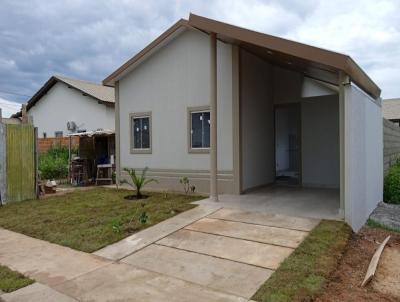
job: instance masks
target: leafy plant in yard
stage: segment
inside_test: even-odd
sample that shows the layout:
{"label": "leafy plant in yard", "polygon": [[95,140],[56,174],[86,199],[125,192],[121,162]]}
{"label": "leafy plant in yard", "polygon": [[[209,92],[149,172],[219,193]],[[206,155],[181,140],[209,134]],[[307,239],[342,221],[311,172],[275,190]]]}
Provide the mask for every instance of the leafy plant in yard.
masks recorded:
{"label": "leafy plant in yard", "polygon": [[68,177],[68,167],[69,151],[67,147],[59,145],[51,147],[46,153],[40,154],[39,159],[39,167],[38,167],[42,179],[60,179]]}
{"label": "leafy plant in yard", "polygon": [[112,228],[115,233],[121,233],[121,228],[123,224],[120,220],[114,220],[112,223]]}
{"label": "leafy plant in yard", "polygon": [[400,204],[400,163],[398,160],[395,165],[390,168],[388,173],[385,178],[384,183],[384,201],[388,203]]}
{"label": "leafy plant in yard", "polygon": [[[139,215],[137,216],[137,220],[140,224],[145,225],[147,222],[149,218],[148,214],[147,213],[144,209],[145,205],[146,205],[145,203],[141,203],[141,210]],[[130,226],[132,223],[135,219],[136,215],[132,217],[129,223]],[[139,213],[139,208],[138,211]]]}
{"label": "leafy plant in yard", "polygon": [[141,224],[146,224],[148,220],[149,216],[147,215],[146,211],[143,211],[139,216],[139,218],[138,219]]}
{"label": "leafy plant in yard", "polygon": [[182,177],[180,180],[181,185],[182,184],[185,194],[188,194],[190,187],[190,182],[188,178],[189,177],[184,176],[186,177]]}
{"label": "leafy plant in yard", "polygon": [[141,189],[147,184],[151,182],[159,182],[155,179],[151,178],[147,178],[146,175],[148,168],[149,167],[145,167],[142,172],[143,173],[139,176],[137,175],[135,169],[131,169],[127,168],[124,169],[129,175],[131,179],[132,183],[132,184],[128,182],[131,186],[135,188],[136,192],[136,199],[140,199],[144,197],[143,196],[141,192]]}
{"label": "leafy plant in yard", "polygon": [[190,184],[190,180],[185,176],[180,179],[180,182],[183,186],[185,194],[188,194],[189,192],[194,193],[195,191],[196,186],[195,188],[195,186]]}

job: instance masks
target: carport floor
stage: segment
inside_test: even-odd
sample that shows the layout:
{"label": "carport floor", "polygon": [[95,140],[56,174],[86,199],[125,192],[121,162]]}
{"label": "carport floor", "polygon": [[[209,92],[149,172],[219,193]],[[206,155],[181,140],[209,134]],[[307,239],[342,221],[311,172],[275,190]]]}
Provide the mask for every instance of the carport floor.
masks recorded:
{"label": "carport floor", "polygon": [[[307,188],[275,184],[240,195],[223,194],[219,196],[219,200],[218,204],[222,207],[227,208],[233,208],[252,211],[272,213],[296,217],[301,217],[321,219],[342,220],[339,213],[340,203],[340,194],[338,189],[314,188]],[[216,203],[207,198],[196,202],[196,204],[205,205],[211,205]]]}

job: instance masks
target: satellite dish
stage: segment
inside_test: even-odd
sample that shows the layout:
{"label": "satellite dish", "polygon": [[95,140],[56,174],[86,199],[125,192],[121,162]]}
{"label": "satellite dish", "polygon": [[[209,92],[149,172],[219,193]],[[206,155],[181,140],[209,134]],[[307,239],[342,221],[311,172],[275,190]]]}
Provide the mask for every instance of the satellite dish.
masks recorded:
{"label": "satellite dish", "polygon": [[72,121],[68,121],[67,124],[67,129],[70,131],[74,132],[77,128],[77,127],[76,123]]}

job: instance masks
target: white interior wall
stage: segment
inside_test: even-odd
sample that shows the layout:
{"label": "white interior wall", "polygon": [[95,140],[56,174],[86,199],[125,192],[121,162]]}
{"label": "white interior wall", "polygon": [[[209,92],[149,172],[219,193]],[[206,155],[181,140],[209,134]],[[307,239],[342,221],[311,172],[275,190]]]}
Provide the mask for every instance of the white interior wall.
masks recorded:
{"label": "white interior wall", "polygon": [[382,118],[381,107],[374,103],[371,98],[354,85],[346,85],[345,90],[345,173],[345,220],[351,225],[354,230],[357,230],[363,225],[370,214],[383,197],[383,145]]}
{"label": "white interior wall", "polygon": [[[121,167],[143,168],[147,166],[151,169],[184,170],[210,170],[209,154],[196,154],[188,152],[188,107],[205,106],[209,105],[210,47],[209,35],[196,31],[186,30],[143,62],[121,80],[119,85],[120,107],[120,127],[121,141],[120,145]],[[228,44],[218,42],[217,76],[218,88],[218,170],[233,171],[232,97],[232,47]],[[152,154],[130,154],[130,136],[129,113],[152,112]]]}
{"label": "white interior wall", "polygon": [[283,107],[275,112],[275,123],[276,129],[275,133],[276,137],[275,139],[276,143],[275,147],[276,149],[276,171],[280,171],[289,169],[289,159],[287,149],[288,151],[289,145],[288,137],[289,131],[289,113],[287,107]]}
{"label": "white interior wall", "polygon": [[321,96],[302,99],[301,103],[302,129],[302,182],[304,187],[318,187],[339,188],[340,180],[340,160],[339,137],[339,104],[337,95],[331,95],[327,96]]}
{"label": "white interior wall", "polygon": [[311,79],[306,79],[300,73],[274,66],[249,53],[241,51],[241,112],[242,162],[242,190],[274,182],[276,164],[280,164],[279,171],[289,167],[287,152],[288,146],[287,132],[296,130],[292,126],[290,130],[289,125],[295,125],[287,120],[288,116],[283,116],[284,120],[277,119],[278,128],[282,126],[281,131],[285,133],[285,138],[277,133],[277,149],[275,154],[274,145],[274,117],[273,104],[281,104],[300,103],[301,111],[301,151],[302,185],[306,187],[315,187],[338,188],[340,180],[339,149],[339,123],[338,96],[336,92]]}
{"label": "white interior wall", "polygon": [[273,82],[274,104],[301,103],[301,131],[302,143],[301,147],[302,165],[302,184],[306,187],[321,187],[338,188],[340,180],[339,147],[339,125],[338,96],[336,92],[311,79],[303,77],[303,75],[294,71],[275,66],[273,69]]}
{"label": "white interior wall", "polygon": [[114,107],[109,107],[103,104],[99,104],[97,100],[87,96],[83,96],[82,93],[72,88],[68,88],[66,84],[58,82],[28,111],[28,115],[32,116],[35,127],[38,127],[38,134],[39,138],[43,138],[43,132],[47,132],[47,137],[55,137],[55,131],[63,131],[64,136],[69,133],[67,126],[67,121],[74,121],[80,129],[85,129],[88,131],[96,130],[100,128],[114,130],[115,126]]}
{"label": "white interior wall", "polygon": [[241,81],[240,85],[241,115],[242,173],[242,189],[244,190],[274,182],[275,175],[274,148],[274,117],[271,86],[271,67],[268,63],[249,53],[242,50],[241,53],[240,65]]}

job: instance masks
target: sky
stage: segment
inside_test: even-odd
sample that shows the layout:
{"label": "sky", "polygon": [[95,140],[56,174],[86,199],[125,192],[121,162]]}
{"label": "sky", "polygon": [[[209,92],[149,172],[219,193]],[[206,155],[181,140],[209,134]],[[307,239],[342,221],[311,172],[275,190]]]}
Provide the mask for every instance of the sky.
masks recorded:
{"label": "sky", "polygon": [[0,108],[2,111],[2,117],[7,118],[21,109],[21,104],[19,104],[19,103],[6,100],[0,97]]}
{"label": "sky", "polygon": [[231,1],[215,0],[145,0],[109,0],[105,1],[99,0],[0,0],[0,98],[20,103],[27,101],[45,82],[53,74],[64,75],[81,79],[99,82],[127,60],[134,55],[179,19],[188,17],[190,12],[236,25],[344,53],[353,57],[356,61],[381,88],[383,98],[400,97],[400,0],[354,0],[350,1],[306,0],[273,0],[265,1],[259,0]]}

